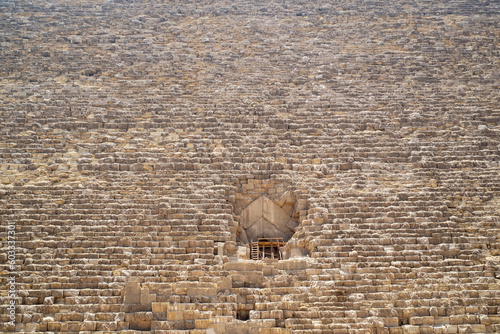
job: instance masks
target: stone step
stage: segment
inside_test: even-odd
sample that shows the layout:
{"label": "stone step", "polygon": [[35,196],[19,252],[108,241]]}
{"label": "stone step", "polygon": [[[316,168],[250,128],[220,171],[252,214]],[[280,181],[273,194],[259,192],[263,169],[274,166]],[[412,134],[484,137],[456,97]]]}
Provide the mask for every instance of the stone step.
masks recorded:
{"label": "stone step", "polygon": [[166,330],[156,329],[151,331],[151,334],[206,334],[209,333],[205,330],[200,329],[192,330]]}
{"label": "stone step", "polygon": [[66,321],[62,322],[50,321],[45,322],[47,323],[42,323],[41,327],[50,332],[73,332],[96,331],[114,331],[129,330],[129,323],[122,321],[103,322],[97,321],[86,321],[82,322],[78,321]]}

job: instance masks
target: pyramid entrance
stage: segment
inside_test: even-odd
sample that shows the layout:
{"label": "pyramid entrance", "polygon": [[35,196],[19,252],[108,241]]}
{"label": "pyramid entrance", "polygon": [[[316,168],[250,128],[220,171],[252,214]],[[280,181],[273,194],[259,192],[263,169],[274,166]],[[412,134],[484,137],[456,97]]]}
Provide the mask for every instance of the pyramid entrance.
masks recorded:
{"label": "pyramid entrance", "polygon": [[285,207],[284,202],[282,206],[265,196],[261,196],[244,209],[240,217],[241,234],[240,238],[247,243],[253,240],[273,238],[280,238],[286,241],[290,239],[294,234],[294,230],[297,225],[296,220],[292,218],[292,212],[293,208],[289,207]]}
{"label": "pyramid entrance", "polygon": [[243,178],[235,181],[234,192],[227,194],[229,203],[233,205],[233,210],[238,258],[259,260],[266,259],[287,259],[291,257],[303,256],[308,253],[303,242],[297,239],[297,233],[300,229],[300,224],[307,217],[308,209],[307,194],[296,188],[291,179],[282,176],[263,174],[247,178]]}
{"label": "pyramid entrance", "polygon": [[253,200],[248,204],[240,208],[237,218],[238,224],[238,232],[237,236],[239,243],[247,246],[249,258],[254,260],[269,259],[283,259],[283,248],[287,242],[294,235],[296,227],[299,225],[299,214],[296,207],[296,202],[293,195],[287,191],[278,196],[270,197],[266,195],[261,195]]}
{"label": "pyramid entrance", "polygon": [[268,258],[273,259],[282,260],[284,256],[283,254],[284,252],[283,248],[285,245],[284,239],[280,237],[275,238],[260,238],[250,243],[251,252],[250,253],[250,258],[253,260],[260,260]]}
{"label": "pyramid entrance", "polygon": [[289,239],[293,236],[296,225],[296,220],[292,218],[292,212],[291,207],[284,205],[284,202],[278,203],[265,196],[260,196],[243,210],[240,217],[240,240],[250,246],[250,258],[255,260],[267,258],[276,259],[282,259],[282,253],[281,249]]}

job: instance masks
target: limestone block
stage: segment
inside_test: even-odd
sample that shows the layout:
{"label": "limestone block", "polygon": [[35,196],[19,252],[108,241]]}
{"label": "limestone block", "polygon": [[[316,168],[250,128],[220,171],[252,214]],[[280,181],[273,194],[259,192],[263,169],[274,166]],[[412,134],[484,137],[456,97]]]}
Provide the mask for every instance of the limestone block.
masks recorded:
{"label": "limestone block", "polygon": [[269,328],[251,328],[249,332],[247,333],[252,334],[270,334],[271,329]]}
{"label": "limestone block", "polygon": [[435,317],[434,320],[434,324],[437,326],[441,326],[450,324],[450,318],[448,317]]}
{"label": "limestone block", "polygon": [[226,277],[224,277],[219,280],[219,282],[217,282],[217,290],[218,292],[231,289],[232,287],[232,277],[230,276]]}
{"label": "limestone block", "polygon": [[259,286],[263,284],[265,279],[264,278],[263,274],[259,272],[255,272],[247,271],[249,272],[244,272],[232,275],[233,282],[243,282],[247,284],[251,284]]}
{"label": "limestone block", "polygon": [[454,325],[445,325],[444,327],[446,331],[446,333],[453,334],[459,333],[458,332],[458,326]]}
{"label": "limestone block", "polygon": [[60,323],[52,322],[48,322],[47,324],[47,328],[49,331],[56,332],[60,332],[61,330],[61,325]]}
{"label": "limestone block", "polygon": [[282,328],[271,328],[271,334],[291,334],[291,330],[290,329]]}
{"label": "limestone block", "polygon": [[385,326],[390,327],[398,327],[399,325],[399,318],[395,317],[386,317],[385,320]]}
{"label": "limestone block", "polygon": [[[468,334],[475,333],[473,328],[472,325],[467,324],[465,325],[458,325],[458,333],[461,334]],[[479,333],[478,331],[477,333]],[[484,334],[484,331],[483,332]]]}
{"label": "limestone block", "polygon": [[198,283],[178,283],[175,288],[175,294],[182,294],[192,296],[216,296],[218,289],[217,284],[211,283],[206,283],[202,284]]}
{"label": "limestone block", "polygon": [[[487,327],[483,324],[472,324],[471,326],[470,324],[473,333],[483,333],[487,332]],[[460,331],[460,325],[459,327],[459,333]]]}
{"label": "limestone block", "polygon": [[248,228],[263,216],[263,210],[265,199],[264,197],[259,197],[259,198],[246,207],[243,211],[240,216],[240,222],[243,228],[247,229]]}
{"label": "limestone block", "polygon": [[281,310],[274,310],[270,311],[270,317],[274,319],[280,320],[283,319],[283,311]]}
{"label": "limestone block", "polygon": [[488,315],[483,314],[479,316],[480,319],[480,323],[485,325],[489,325],[491,324],[491,320],[488,316]]}
{"label": "limestone block", "polygon": [[454,315],[450,316],[450,324],[455,325],[463,324],[465,321],[465,316],[461,314],[457,315]]}
{"label": "limestone block", "polygon": [[126,320],[129,324],[131,329],[144,330],[150,330],[151,328],[151,323],[153,319],[153,313],[151,312],[136,312],[130,317],[128,313],[126,316]]}
{"label": "limestone block", "polygon": [[69,290],[64,290],[64,297],[72,297],[79,296],[79,290],[75,289],[67,289]]}
{"label": "limestone block", "polygon": [[215,333],[212,329],[208,330],[202,329],[193,329],[188,333],[193,334],[215,334]]}
{"label": "limestone block", "polygon": [[168,307],[168,303],[160,302],[152,302],[152,312],[167,312]]}
{"label": "limestone block", "polygon": [[274,319],[263,319],[258,323],[264,328],[271,328],[276,326],[276,320]]}
{"label": "limestone block", "polygon": [[96,322],[90,321],[83,321],[81,324],[79,331],[81,330],[84,331],[95,331],[95,330],[97,326]]}
{"label": "limestone block", "polygon": [[270,222],[278,228],[285,225],[289,221],[290,217],[287,213],[271,200],[267,198],[263,201],[262,210],[262,218]]}
{"label": "limestone block", "polygon": [[227,270],[243,271],[247,272],[256,271],[262,271],[263,269],[264,264],[254,261],[240,261],[236,262],[229,262],[224,264],[224,269]]}
{"label": "limestone block", "polygon": [[195,319],[195,328],[201,329],[205,329],[209,328],[211,321],[210,323],[210,319]]}
{"label": "limestone block", "polygon": [[[299,221],[295,219],[290,219],[285,225],[286,228],[291,231],[295,231],[295,230],[299,225]],[[288,234],[290,232],[286,230],[285,230]]]}
{"label": "limestone block", "polygon": [[123,302],[126,304],[137,304],[141,303],[141,290],[140,286],[138,282],[130,282],[126,284],[123,294],[123,298],[124,296]]}
{"label": "limestone block", "polygon": [[199,311],[197,310],[185,310],[184,313],[184,320],[193,320],[197,319],[199,315]]}
{"label": "limestone block", "polygon": [[211,323],[210,327],[211,328],[207,329],[207,334],[209,333],[212,334],[222,334],[227,333],[226,327],[226,323]]}
{"label": "limestone block", "polygon": [[106,322],[102,323],[98,322],[97,321],[95,330],[98,331],[116,331],[118,327],[117,323],[110,323]]}
{"label": "limestone block", "polygon": [[25,326],[25,331],[28,332],[36,332],[39,326],[38,324],[32,323],[27,323]]}
{"label": "limestone block", "polygon": [[170,321],[184,321],[184,311],[182,310],[171,310],[167,312],[167,320]]}
{"label": "limestone block", "polygon": [[149,294],[149,289],[147,288],[141,288],[140,293],[140,304],[143,304],[148,305],[156,301],[156,295],[154,294]]}
{"label": "limestone block", "polygon": [[308,264],[306,259],[298,259],[294,258],[296,259],[292,259],[281,261],[275,265],[284,270],[304,270],[308,268]]}
{"label": "limestone block", "polygon": [[402,326],[403,330],[403,334],[420,334],[420,328],[419,326],[409,325],[406,325]]}
{"label": "limestone block", "polygon": [[165,330],[172,330],[174,327],[173,323],[169,321],[152,321],[151,326],[151,330],[160,331]]}
{"label": "limestone block", "polygon": [[247,333],[251,326],[249,323],[235,322],[231,323],[227,323],[226,325],[226,329],[228,333]]}
{"label": "limestone block", "polygon": [[[238,260],[249,260],[250,258],[250,251],[249,247],[245,246],[238,246],[237,248],[237,252]],[[245,241],[245,238],[247,238],[246,233],[242,233],[244,234],[243,239],[241,239],[243,243],[247,242],[248,244],[248,240]]]}
{"label": "limestone block", "polygon": [[260,313],[259,311],[251,310],[249,313],[249,319],[254,320],[260,319]]}
{"label": "limestone block", "polygon": [[389,328],[389,334],[403,334],[403,328],[401,327],[393,327]]}

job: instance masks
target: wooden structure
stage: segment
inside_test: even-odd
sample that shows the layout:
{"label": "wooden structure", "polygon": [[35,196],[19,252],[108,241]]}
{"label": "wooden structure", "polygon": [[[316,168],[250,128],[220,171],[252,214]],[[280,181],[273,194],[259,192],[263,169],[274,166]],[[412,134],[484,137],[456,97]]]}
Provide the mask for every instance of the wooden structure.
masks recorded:
{"label": "wooden structure", "polygon": [[251,259],[255,260],[259,260],[267,258],[282,260],[282,254],[281,249],[285,244],[283,238],[278,237],[276,238],[260,238],[255,242],[252,240],[250,244],[251,255]]}

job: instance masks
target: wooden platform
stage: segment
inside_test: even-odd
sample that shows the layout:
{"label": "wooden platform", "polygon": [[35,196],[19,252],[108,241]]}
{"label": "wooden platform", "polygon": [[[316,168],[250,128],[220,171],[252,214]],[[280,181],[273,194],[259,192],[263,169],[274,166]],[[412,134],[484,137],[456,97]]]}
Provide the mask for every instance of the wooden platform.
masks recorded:
{"label": "wooden platform", "polygon": [[251,249],[251,259],[255,260],[259,260],[267,258],[276,259],[282,260],[282,255],[281,248],[286,244],[282,238],[260,238],[256,241],[251,241],[250,247]]}

